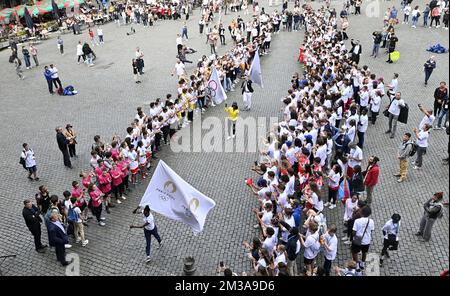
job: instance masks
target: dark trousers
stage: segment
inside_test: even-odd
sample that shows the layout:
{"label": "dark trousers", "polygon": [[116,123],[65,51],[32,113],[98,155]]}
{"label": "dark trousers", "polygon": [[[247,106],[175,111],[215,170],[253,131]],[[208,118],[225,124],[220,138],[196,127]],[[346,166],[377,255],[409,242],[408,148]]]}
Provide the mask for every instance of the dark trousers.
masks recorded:
{"label": "dark trousers", "polygon": [[373,112],[372,110],[371,115],[371,120],[372,124],[375,124],[377,117],[379,113],[380,112]]}
{"label": "dark trousers", "polygon": [[151,237],[152,235],[157,239],[158,243],[161,243],[161,239],[157,231],[157,227],[155,226],[153,230],[150,230],[144,229],[144,233],[146,241],[146,255],[149,256],[150,256],[151,246]]}
{"label": "dark trousers", "polygon": [[161,129],[163,133],[163,135],[164,143],[166,144],[168,143],[169,135],[170,128],[169,125],[165,125],[167,126],[163,126]]}
{"label": "dark trousers", "polygon": [[364,142],[365,138],[364,140],[365,133],[363,132],[359,132],[359,131],[357,132],[359,140],[358,145],[362,150],[363,148]]}
{"label": "dark trousers", "polygon": [[158,150],[160,150],[161,136],[162,138],[161,133],[156,133],[155,136],[155,146],[156,150],[160,151]]}
{"label": "dark trousers", "polygon": [[328,260],[328,259],[324,257],[324,263],[323,268],[325,272],[326,277],[327,276],[330,276],[332,264],[333,261],[332,260]]}
{"label": "dark trousers", "polygon": [[75,157],[76,155],[76,144],[69,144],[68,147],[70,157]]}
{"label": "dark trousers", "polygon": [[427,70],[426,68],[425,73],[425,84],[427,84],[430,77],[433,71],[434,70]]}
{"label": "dark trousers", "polygon": [[63,264],[64,264],[68,261],[66,261],[65,252],[65,248],[64,244],[60,245],[60,244],[56,245],[55,244],[55,249],[57,260]]}
{"label": "dark trousers", "polygon": [[67,167],[71,167],[71,165],[70,156],[67,148],[66,148],[62,150],[61,151],[63,155],[63,161],[65,166]]}
{"label": "dark trousers", "polygon": [[434,116],[438,117],[437,116],[439,115],[442,108],[442,104],[438,103],[435,99],[434,104],[434,112],[433,110]]}
{"label": "dark trousers", "polygon": [[53,92],[53,84],[52,80],[47,80],[48,88],[50,94],[54,93]]}
{"label": "dark trousers", "polygon": [[115,198],[118,199],[123,195],[123,183],[120,184],[116,186],[114,185],[112,185],[112,191],[114,195]]}
{"label": "dark trousers", "polygon": [[331,204],[336,204],[336,202],[338,191],[339,188],[337,188],[333,190],[333,189],[329,187],[328,196],[328,202],[333,203]]}
{"label": "dark trousers", "polygon": [[96,218],[99,223],[101,221],[100,217],[101,219],[102,208],[102,204],[101,204],[97,207],[92,207],[92,212]]}
{"label": "dark trousers", "polygon": [[60,77],[52,79],[53,83],[54,84],[56,89],[61,88],[62,88],[62,84],[59,78]]}
{"label": "dark trousers", "polygon": [[35,249],[37,250],[42,248],[41,237],[41,229],[39,224],[39,227],[35,227],[31,230],[30,230],[34,238]]}
{"label": "dark trousers", "polygon": [[224,35],[220,35],[220,37],[221,45],[225,45],[225,36]]}
{"label": "dark trousers", "polygon": [[122,179],[122,185],[121,183],[123,191],[124,191],[124,190],[129,188],[129,177],[128,175],[123,178]]}

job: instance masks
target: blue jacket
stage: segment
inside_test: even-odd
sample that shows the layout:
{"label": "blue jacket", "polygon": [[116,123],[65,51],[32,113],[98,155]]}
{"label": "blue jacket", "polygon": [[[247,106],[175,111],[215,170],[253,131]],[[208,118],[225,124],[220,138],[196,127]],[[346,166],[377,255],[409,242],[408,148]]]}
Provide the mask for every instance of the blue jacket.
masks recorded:
{"label": "blue jacket", "polygon": [[61,245],[63,246],[68,243],[68,237],[66,233],[62,231],[59,227],[52,222],[50,222],[47,224],[49,240],[49,245],[52,246]]}
{"label": "blue jacket", "polygon": [[301,226],[301,216],[302,208],[300,207],[296,207],[298,208],[293,209],[293,211],[292,215],[294,219],[295,223],[295,225],[297,228]]}
{"label": "blue jacket", "polygon": [[52,77],[52,75],[51,71],[48,69],[44,71],[44,75],[47,81],[51,81],[52,79],[51,75]]}

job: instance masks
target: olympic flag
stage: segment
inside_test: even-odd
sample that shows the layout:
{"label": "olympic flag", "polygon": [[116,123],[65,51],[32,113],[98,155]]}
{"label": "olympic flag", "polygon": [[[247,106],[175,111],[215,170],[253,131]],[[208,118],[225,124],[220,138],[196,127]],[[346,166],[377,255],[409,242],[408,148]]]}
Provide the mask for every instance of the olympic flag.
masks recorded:
{"label": "olympic flag", "polygon": [[257,84],[262,88],[263,88],[262,74],[261,69],[259,54],[259,50],[258,49],[255,53],[251,66],[250,71],[250,78],[253,82]]}
{"label": "olympic flag", "polygon": [[227,96],[220,82],[219,76],[215,67],[213,65],[212,67],[212,71],[205,92],[206,90],[206,95],[210,95],[212,100],[215,104],[219,104],[223,102],[223,101],[227,99]]}
{"label": "olympic flag", "polygon": [[144,195],[141,200],[140,205],[142,207],[149,205],[152,210],[171,219],[182,222],[190,226],[195,235],[202,231],[208,213],[215,205],[214,201],[200,192],[185,181],[163,161],[160,160]]}

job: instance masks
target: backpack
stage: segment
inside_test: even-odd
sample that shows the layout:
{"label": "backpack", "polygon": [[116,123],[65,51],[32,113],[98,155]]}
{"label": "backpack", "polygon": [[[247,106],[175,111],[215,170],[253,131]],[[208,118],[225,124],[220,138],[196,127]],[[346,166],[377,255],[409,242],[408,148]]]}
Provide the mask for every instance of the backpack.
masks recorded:
{"label": "backpack", "polygon": [[21,164],[25,170],[26,168],[27,170],[26,163],[25,158],[24,158],[21,156],[20,155],[19,164]]}
{"label": "backpack", "polygon": [[78,222],[78,215],[74,209],[75,208],[71,206],[69,209],[67,218],[69,222],[76,223]]}
{"label": "backpack", "polygon": [[409,156],[411,157],[415,155],[417,151],[418,147],[419,146],[415,143],[410,143],[411,145],[411,151],[409,152]]}

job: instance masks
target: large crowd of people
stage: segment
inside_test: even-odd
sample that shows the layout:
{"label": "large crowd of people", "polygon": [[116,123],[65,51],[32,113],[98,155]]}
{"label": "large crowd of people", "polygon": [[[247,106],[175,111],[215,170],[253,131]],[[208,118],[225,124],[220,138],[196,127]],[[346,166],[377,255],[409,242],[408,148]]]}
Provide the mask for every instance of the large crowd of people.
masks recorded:
{"label": "large crowd of people", "polygon": [[[85,230],[94,218],[100,227],[107,223],[103,210],[109,213],[126,200],[130,191],[148,177],[152,162],[164,145],[168,145],[176,132],[192,122],[196,114],[215,106],[208,83],[214,67],[225,92],[231,92],[240,82],[245,103],[244,110],[250,110],[252,90],[249,69],[256,52],[263,56],[269,54],[271,41],[279,31],[305,31],[299,59],[306,73],[292,75],[291,86],[282,100],[283,108],[282,120],[270,131],[260,158],[252,169],[259,177],[245,181],[259,202],[253,210],[261,235],[244,244],[254,273],[258,275],[332,275],[353,276],[363,274],[375,230],[382,229],[383,237],[380,265],[389,257],[389,251],[398,248],[401,215],[393,212],[383,227],[376,225],[371,217],[373,200],[377,198],[380,158],[375,155],[367,156],[364,152],[366,132],[379,126],[376,120],[380,113],[389,118],[388,135],[395,139],[397,122],[401,120],[406,104],[401,95],[398,74],[394,74],[389,84],[366,65],[359,66],[362,47],[359,41],[351,39],[351,48],[347,49],[345,44],[351,6],[346,4],[340,14],[329,8],[330,3],[318,10],[298,3],[290,10],[286,0],[281,12],[267,13],[253,2],[253,14],[246,22],[238,15],[227,27],[234,46],[219,58],[216,52],[217,40],[226,45],[226,25],[212,23],[222,3],[218,1],[205,1],[199,23],[199,34],[206,33],[206,41],[210,46],[210,55],[204,55],[191,75],[186,72],[187,54],[194,51],[187,46],[188,34],[184,28],[177,39],[177,59],[172,75],[177,74],[178,83],[177,92],[151,102],[149,106],[139,107],[123,138],[114,134],[108,142],[97,134],[91,147],[90,169],[80,173],[80,179],[74,180],[60,198],[41,185],[36,196],[37,207],[29,200],[24,201],[24,218],[35,239],[36,251],[43,252],[46,246],[41,243],[40,223],[47,224],[50,246],[55,247],[57,258],[63,265],[68,265],[63,250],[70,247],[67,235],[73,235],[75,242],[85,246],[89,243]],[[448,132],[448,90],[444,81],[435,92],[436,104],[434,112],[420,107],[425,116],[418,128],[404,134],[398,150],[399,168],[398,183],[406,181],[409,157],[417,156],[413,168],[421,169],[435,115],[439,117],[438,129],[442,128],[443,117]],[[159,19],[179,19],[183,14],[188,21],[192,6],[191,2],[124,5],[120,3],[110,5],[109,11],[118,26],[129,23],[150,26]],[[435,221],[443,212],[443,192],[437,192],[424,206],[425,211],[417,235],[428,242]],[[64,158],[64,165],[72,169],[70,158],[76,158],[77,134],[69,123],[65,129],[57,128],[57,142]],[[150,209],[144,208],[144,226],[131,225],[131,228],[144,228],[146,240],[146,261],[150,262],[150,236],[154,235],[160,244],[162,239],[156,230]],[[29,179],[38,181],[34,151],[24,142],[21,160]],[[349,259],[342,268],[333,265],[338,253],[343,255],[346,250],[338,250],[339,231],[345,232],[341,241],[350,246]],[[134,78],[138,84],[144,72],[143,53],[138,47],[132,63]],[[344,207],[343,223],[338,225],[327,223],[327,216],[338,206]],[[388,19],[387,50],[393,53],[396,41],[392,22]],[[61,89],[56,68],[52,67],[48,71],[49,92],[53,93],[52,84]],[[239,107],[235,103],[226,110],[231,122],[238,120]],[[234,1],[230,10],[243,11],[247,9],[247,1]],[[78,60],[92,58],[79,43]],[[379,46],[386,38],[376,31],[373,38]],[[16,53],[13,61],[21,79],[20,60]],[[21,53],[31,52],[37,65],[37,51],[30,47]],[[361,1],[354,1],[355,14],[360,14]],[[98,32],[99,42],[103,42],[103,32]],[[25,65],[32,67],[28,53]],[[229,137],[235,136],[235,123]],[[379,54],[374,45],[373,56]]]}

